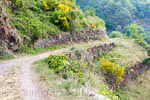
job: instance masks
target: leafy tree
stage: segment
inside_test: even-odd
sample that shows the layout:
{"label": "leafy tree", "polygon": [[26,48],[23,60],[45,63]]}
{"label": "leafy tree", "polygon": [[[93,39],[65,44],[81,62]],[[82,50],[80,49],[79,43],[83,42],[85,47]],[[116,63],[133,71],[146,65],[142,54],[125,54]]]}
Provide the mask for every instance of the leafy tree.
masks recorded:
{"label": "leafy tree", "polygon": [[123,34],[118,31],[112,31],[110,35],[108,36],[111,38],[117,38],[115,37],[123,38]]}
{"label": "leafy tree", "polygon": [[135,39],[136,42],[142,46],[145,47],[147,44],[144,39],[145,39],[145,33],[144,29],[140,26],[136,24],[132,24],[127,27],[127,28],[129,35],[129,37]]}
{"label": "leafy tree", "polygon": [[128,25],[137,20],[139,20],[148,24],[150,23],[150,19],[145,20],[145,18],[150,18],[150,1],[148,0],[76,0],[77,3],[81,8],[84,11],[91,9],[95,9],[96,15],[97,15],[101,18],[105,20],[107,29],[111,31],[114,30],[118,31],[122,31],[123,27]]}

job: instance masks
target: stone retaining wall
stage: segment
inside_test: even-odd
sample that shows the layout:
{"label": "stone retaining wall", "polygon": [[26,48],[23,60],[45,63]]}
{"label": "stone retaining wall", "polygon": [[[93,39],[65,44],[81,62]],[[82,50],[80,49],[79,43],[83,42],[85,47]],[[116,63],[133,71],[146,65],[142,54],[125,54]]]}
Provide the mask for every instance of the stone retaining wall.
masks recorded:
{"label": "stone retaining wall", "polygon": [[38,48],[42,48],[49,47],[59,44],[65,44],[71,42],[84,42],[90,40],[100,40],[108,38],[106,34],[106,31],[100,30],[91,30],[89,31],[82,31],[78,34],[72,34],[74,35],[66,34],[65,34],[61,36],[53,36],[46,39],[42,39],[38,41],[34,44],[34,47]]}
{"label": "stone retaining wall", "polygon": [[104,52],[109,52],[113,47],[114,49],[115,45],[114,43],[109,43],[111,44],[106,44],[92,47],[87,49],[81,50],[76,50],[76,49],[71,51],[70,54],[65,54],[69,57],[70,61],[72,58],[85,61],[89,63],[89,65],[90,65],[95,62],[101,57],[99,56],[102,56]]}
{"label": "stone retaining wall", "polygon": [[127,68],[123,77],[124,79],[122,83],[120,85],[121,87],[127,84],[128,82],[133,80],[137,78],[137,76],[141,75],[144,71],[145,72],[150,69],[150,63],[144,64],[145,63],[140,63],[138,64],[137,64],[131,67]]}

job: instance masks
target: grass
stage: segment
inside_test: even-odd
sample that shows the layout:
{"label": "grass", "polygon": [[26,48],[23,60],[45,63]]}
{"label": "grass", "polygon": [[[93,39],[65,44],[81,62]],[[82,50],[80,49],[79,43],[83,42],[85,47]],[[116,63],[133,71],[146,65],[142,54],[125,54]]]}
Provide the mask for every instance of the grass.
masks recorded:
{"label": "grass", "polygon": [[[43,85],[44,83],[44,88],[46,84],[46,91],[52,95],[55,100],[81,100],[82,97],[82,100],[93,100],[87,97],[89,96],[85,93],[84,93],[81,95],[80,95],[78,90],[80,89],[78,87],[75,82],[69,81],[63,80],[65,79],[61,78],[61,75],[59,74],[55,74],[55,72],[51,69],[47,67],[49,66],[45,63],[45,59],[39,61],[34,63],[33,70],[36,71],[37,74],[40,78],[40,83],[41,81]],[[77,86],[76,88],[70,88],[69,83],[72,83]]]}
{"label": "grass", "polygon": [[52,50],[54,50],[64,48],[70,45],[64,44],[59,44],[61,45],[50,46],[52,47],[40,48],[32,48],[25,46],[21,46],[19,50],[20,53],[31,54],[37,54],[45,52]]}
{"label": "grass", "polygon": [[141,62],[146,58],[148,57],[147,54],[146,50],[137,44],[132,40],[128,39],[123,39],[115,38],[110,40],[116,44],[116,47],[111,50],[110,52],[106,53],[105,59],[106,58],[115,63],[120,65],[129,66],[135,65],[136,63]]}
{"label": "grass", "polygon": [[150,70],[144,73],[142,74],[144,75],[140,75],[137,79],[133,81],[128,83],[126,87],[125,85],[125,87],[120,89],[115,92],[116,96],[117,94],[120,99],[121,100],[150,100],[150,77],[149,79],[150,75]]}
{"label": "grass", "polygon": [[5,54],[4,53],[0,54],[0,61],[5,60],[9,60],[17,58],[15,57],[25,56],[29,54],[29,55],[33,55],[38,54],[52,50],[54,50],[64,48],[71,45],[72,44],[66,45],[68,44],[63,44],[59,45],[56,45],[51,47],[43,48],[31,48],[26,46],[22,46],[22,44],[19,49],[19,52],[13,53],[15,54],[11,53],[11,55]]}
{"label": "grass", "polygon": [[89,93],[92,93],[89,91],[97,90],[97,92],[107,97],[112,99],[113,100],[119,100],[117,96],[112,92],[104,81],[104,78],[101,73],[97,74],[91,71],[86,71],[88,72],[84,74],[85,77],[83,78],[87,81],[87,85],[89,85],[89,87],[86,87],[80,83],[75,79],[68,79],[66,80],[62,78],[61,74],[57,74],[53,71],[54,70],[49,68],[47,62],[46,64],[45,59],[42,59],[42,60],[35,62],[32,68],[35,71],[39,78],[40,82],[40,84],[44,84],[43,87],[45,87],[46,90],[43,91],[47,91],[55,98],[53,99],[60,100],[96,100],[93,98],[89,97]]}
{"label": "grass", "polygon": [[[85,73],[86,78],[92,87],[98,90],[98,93],[102,94],[107,97],[112,99],[113,100],[150,100],[150,88],[149,90],[150,78],[149,80],[150,75],[150,71],[145,72],[144,74],[140,76],[135,80],[127,84],[126,86],[115,91],[109,89],[107,85],[104,81],[104,77],[101,73],[97,74],[93,71],[87,71],[87,73]],[[85,92],[81,95],[82,94],[78,94],[78,91],[83,88],[82,87],[76,80],[64,80],[61,75],[62,74],[56,74],[53,70],[49,68],[44,59],[34,63],[33,70],[36,72],[40,79],[40,81],[45,86],[47,91],[49,91],[56,100],[94,100],[90,98],[88,98],[88,94]],[[99,45],[101,44],[110,43],[114,42],[117,46],[110,51],[111,52],[106,53],[106,57],[114,62],[118,64],[127,65],[129,66],[141,61],[147,57],[147,54],[144,48],[141,47],[132,40],[118,39],[117,40],[116,38],[101,42],[96,42],[87,44],[83,44],[83,46],[81,46],[75,45],[75,48],[83,49]],[[82,89],[85,90],[85,88]]]}
{"label": "grass", "polygon": [[5,48],[0,47],[0,61],[4,60],[8,60],[16,58],[15,57],[15,55],[11,52]]}

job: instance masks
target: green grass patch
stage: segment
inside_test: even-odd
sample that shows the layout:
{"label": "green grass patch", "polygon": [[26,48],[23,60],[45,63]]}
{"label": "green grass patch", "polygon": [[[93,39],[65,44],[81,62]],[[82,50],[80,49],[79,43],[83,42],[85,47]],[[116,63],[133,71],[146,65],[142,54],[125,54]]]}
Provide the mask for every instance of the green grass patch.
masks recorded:
{"label": "green grass patch", "polygon": [[21,45],[19,49],[20,54],[21,53],[30,54],[37,54],[45,52],[50,50],[54,50],[64,48],[68,46],[69,45],[63,44],[59,45],[57,45],[49,47],[43,48],[33,48]]}
{"label": "green grass patch", "polygon": [[0,48],[0,60],[9,60],[15,58],[15,55],[11,52],[5,48],[1,47]]}
{"label": "green grass patch", "polygon": [[[33,69],[37,74],[39,77],[41,81],[41,82],[46,84],[46,89],[56,98],[54,99],[63,100],[76,100],[80,98],[84,98],[81,100],[94,100],[94,99],[89,97],[88,95],[89,95],[90,88],[87,88],[83,86],[88,86],[94,88],[98,90],[98,94],[99,93],[107,97],[112,99],[113,100],[118,100],[118,97],[114,94],[112,90],[111,91],[105,82],[104,83],[104,78],[100,71],[97,73],[92,70],[92,68],[90,71],[90,67],[86,65],[85,66],[85,62],[78,61],[73,64],[75,69],[81,72],[84,72],[83,76],[84,77],[80,77],[77,75],[74,76],[75,73],[74,73],[71,71],[73,74],[67,74],[70,75],[67,79],[64,79],[63,74],[63,72],[58,73],[57,74],[53,68],[49,68],[49,66],[47,62],[47,59],[43,59],[34,63]],[[57,96],[58,94],[62,94],[58,96]],[[84,71],[85,71],[87,72],[85,73]],[[83,67],[86,66],[88,67]],[[65,72],[68,73],[70,72]],[[55,93],[57,94],[52,94]],[[79,68],[76,68],[77,67]],[[81,92],[83,93],[80,93]]]}
{"label": "green grass patch", "polygon": [[62,74],[56,74],[53,69],[51,69],[49,68],[47,63],[46,63],[45,59],[42,59],[42,60],[35,62],[32,68],[36,72],[40,79],[40,83],[41,82],[43,83],[47,85],[46,86],[45,90],[49,92],[56,100],[76,100],[80,98],[84,98],[81,100],[92,100],[94,99],[90,99],[87,94],[83,92],[83,94],[81,95],[78,90],[81,88],[79,83],[77,82],[79,81],[67,80],[63,79],[61,75]]}

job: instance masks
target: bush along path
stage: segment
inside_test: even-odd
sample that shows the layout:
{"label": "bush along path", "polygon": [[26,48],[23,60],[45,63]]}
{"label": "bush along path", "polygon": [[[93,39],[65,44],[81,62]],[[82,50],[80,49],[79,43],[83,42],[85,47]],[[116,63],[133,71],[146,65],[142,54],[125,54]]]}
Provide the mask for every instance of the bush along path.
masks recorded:
{"label": "bush along path", "polygon": [[[7,100],[23,100],[21,99],[26,100],[54,100],[47,95],[42,95],[42,93],[39,88],[36,81],[33,81],[32,73],[31,68],[31,64],[34,62],[47,57],[50,55],[56,54],[60,54],[66,51],[70,51],[68,50],[72,48],[73,47],[68,47],[66,48],[57,50],[48,52],[41,54],[30,56],[20,58],[3,62],[0,63],[0,72],[5,72],[9,70],[11,67],[13,72],[14,68],[15,70],[15,66],[19,66],[19,69],[17,70],[18,76],[17,75],[18,79],[18,81],[16,78],[17,83],[20,83],[18,84],[14,84],[19,88],[21,88],[22,92],[22,94],[20,94],[20,99],[16,99],[13,97]],[[74,45],[77,47],[82,47],[88,44],[89,45],[97,43],[100,43],[98,42],[92,42],[94,43],[80,44]],[[0,98],[0,99],[4,99],[8,97],[7,96],[3,96],[2,92]],[[3,87],[3,83],[6,81],[2,81],[2,86],[0,87]],[[11,91],[16,91],[16,89],[15,89]]]}
{"label": "bush along path", "polygon": [[143,61],[143,62],[135,64],[136,65],[132,66],[122,69],[125,71],[123,71],[124,73],[122,75],[122,79],[118,84],[117,80],[112,80],[112,78],[111,74],[107,73],[108,74],[104,74],[107,76],[106,80],[107,78],[107,83],[108,83],[110,88],[117,89],[122,87],[129,83],[129,82],[134,80],[139,76],[143,74],[145,72],[149,70],[150,70],[150,58],[148,58]]}

